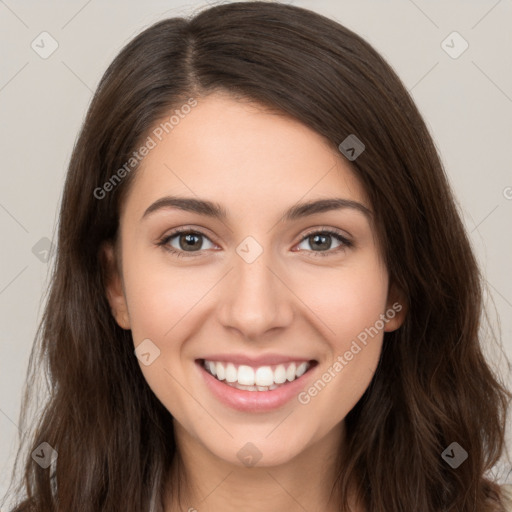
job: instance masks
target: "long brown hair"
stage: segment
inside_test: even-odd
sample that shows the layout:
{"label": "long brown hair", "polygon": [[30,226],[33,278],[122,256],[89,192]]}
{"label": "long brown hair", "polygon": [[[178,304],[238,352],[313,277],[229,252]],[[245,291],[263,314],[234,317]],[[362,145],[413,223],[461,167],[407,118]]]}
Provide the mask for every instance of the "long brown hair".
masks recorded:
{"label": "long brown hair", "polygon": [[[402,328],[385,335],[380,362],[370,386],[346,418],[348,446],[345,463],[332,487],[342,510],[349,510],[344,498],[352,484],[369,512],[432,511],[484,512],[504,510],[501,487],[485,475],[504,452],[505,424],[510,394],[484,358],[480,328],[483,316],[482,279],[440,159],[421,115],[395,72],[365,40],[345,27],[310,10],[273,2],[240,2],[211,7],[190,18],[165,19],[144,30],[123,49],[107,69],[94,96],[71,157],[61,205],[57,252],[48,299],[31,355],[20,421],[24,432],[38,365],[48,381],[49,395],[30,436],[21,438],[17,461],[24,464],[24,477],[15,491],[24,500],[15,510],[84,512],[142,510],[163,511],[162,496],[176,448],[172,433],[172,418],[147,385],[133,351],[132,334],[116,324],[105,295],[105,276],[99,251],[102,242],[116,239],[120,205],[137,169],[127,172],[100,198],[98,192],[124,166],[157,122],[192,98],[198,101],[213,91],[226,91],[238,98],[247,98],[295,118],[320,134],[335,148],[352,133],[365,144],[365,150],[350,164],[365,187],[375,213],[376,228],[391,279],[406,295],[408,312]],[[469,456],[456,470],[443,460],[441,453],[455,441]],[[45,441],[59,454],[49,467],[43,469],[31,455]],[[24,440],[30,445],[22,459]]]}

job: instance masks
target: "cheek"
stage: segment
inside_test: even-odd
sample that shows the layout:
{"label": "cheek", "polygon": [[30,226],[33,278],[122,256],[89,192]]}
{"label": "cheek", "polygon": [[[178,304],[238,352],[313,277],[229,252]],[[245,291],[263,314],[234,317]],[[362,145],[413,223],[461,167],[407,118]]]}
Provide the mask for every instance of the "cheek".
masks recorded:
{"label": "cheek", "polygon": [[368,387],[376,370],[382,347],[383,336],[381,314],[385,313],[388,283],[387,272],[376,259],[365,260],[361,259],[360,264],[330,273],[325,282],[317,280],[317,284],[324,284],[324,294],[321,286],[313,287],[311,282],[306,286],[315,291],[312,298],[315,312],[330,329],[323,329],[328,346],[328,355],[317,380],[300,397],[300,403],[313,407],[318,414],[327,419],[324,429],[328,429],[342,419],[354,406]]}
{"label": "cheek", "polygon": [[128,304],[133,342],[135,348],[149,339],[157,348],[150,344],[150,352],[159,354],[149,365],[139,362],[140,369],[147,383],[155,395],[173,415],[187,409],[188,394],[183,392],[183,384],[187,382],[187,368],[182,366],[182,355],[183,345],[180,341],[188,338],[192,329],[190,321],[194,313],[194,308],[208,290],[207,283],[200,287],[198,282],[190,283],[190,274],[186,276],[177,269],[170,270],[154,262],[145,264],[135,259],[124,262],[125,288]]}
{"label": "cheek", "polygon": [[326,433],[343,419],[361,398],[373,379],[381,354],[383,338],[383,330],[374,328],[385,308],[386,294],[385,283],[381,283],[378,279],[371,282],[346,279],[343,287],[323,298],[323,307],[322,320],[330,327],[327,332],[324,328],[326,345],[326,355],[316,379],[298,397],[299,403],[304,405],[311,413],[306,420],[315,423],[317,418],[324,418],[319,429],[319,435]]}
{"label": "cheek", "polygon": [[159,341],[163,344],[174,335],[179,328],[181,323],[196,305],[200,302],[212,284],[197,279],[191,280],[190,272],[181,271],[177,268],[172,269],[153,263],[146,266],[139,264],[130,265],[127,261],[125,272],[125,285],[133,337],[135,341],[149,337]]}
{"label": "cheek", "polygon": [[331,269],[323,274],[319,273],[312,274],[311,278],[304,281],[302,287],[304,296],[308,297],[307,304],[319,319],[327,328],[322,329],[336,353],[345,352],[347,345],[361,333],[374,326],[379,319],[381,314],[385,312],[388,283],[386,270],[374,259],[368,261],[359,261],[357,265],[336,269]]}

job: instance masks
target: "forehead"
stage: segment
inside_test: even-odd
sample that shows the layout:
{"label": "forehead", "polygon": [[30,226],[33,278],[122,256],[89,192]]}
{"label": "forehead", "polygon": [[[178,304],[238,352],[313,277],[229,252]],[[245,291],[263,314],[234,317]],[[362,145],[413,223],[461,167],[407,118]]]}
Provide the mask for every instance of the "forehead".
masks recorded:
{"label": "forehead", "polygon": [[[150,133],[155,143],[153,147],[143,159],[137,171],[122,209],[136,212],[140,216],[148,205],[164,195],[180,195],[207,198],[225,205],[227,210],[237,214],[250,208],[252,212],[275,207],[279,209],[300,201],[329,197],[341,197],[358,201],[370,207],[363,188],[350,165],[322,136],[296,120],[281,114],[273,113],[258,104],[236,100],[224,94],[215,93],[203,98],[198,98],[196,106],[180,117],[178,122],[162,136],[160,140]],[[161,122],[170,120],[168,115]]]}

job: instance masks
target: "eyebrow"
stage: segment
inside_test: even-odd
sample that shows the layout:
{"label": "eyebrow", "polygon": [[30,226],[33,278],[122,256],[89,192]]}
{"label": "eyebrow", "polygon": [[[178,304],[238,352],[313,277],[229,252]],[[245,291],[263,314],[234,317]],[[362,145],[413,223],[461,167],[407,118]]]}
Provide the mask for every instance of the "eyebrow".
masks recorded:
{"label": "eyebrow", "polygon": [[[202,215],[224,221],[228,220],[228,214],[225,208],[218,203],[206,200],[174,196],[165,196],[152,203],[145,211],[141,218],[141,221],[155,212],[164,209],[171,209],[173,208]],[[297,220],[312,215],[329,211],[347,209],[355,210],[361,213],[371,222],[373,214],[366,206],[356,201],[342,198],[328,198],[296,204],[283,213],[282,218],[287,222]]]}

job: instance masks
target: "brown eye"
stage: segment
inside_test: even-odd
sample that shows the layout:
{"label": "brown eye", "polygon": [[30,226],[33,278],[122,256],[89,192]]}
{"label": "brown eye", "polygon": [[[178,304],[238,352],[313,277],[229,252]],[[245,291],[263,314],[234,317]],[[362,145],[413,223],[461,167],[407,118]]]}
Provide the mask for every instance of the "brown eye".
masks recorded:
{"label": "brown eye", "polygon": [[[352,246],[353,244],[346,238],[336,231],[328,230],[323,230],[310,233],[304,236],[300,243],[307,242],[312,249],[310,252],[317,253],[313,256],[326,256],[340,251]],[[340,244],[332,250],[332,241],[333,237]]]}
{"label": "brown eye", "polygon": [[[175,254],[178,256],[186,256],[186,253],[195,253],[200,252],[206,248],[203,247],[203,243],[205,239],[214,245],[203,233],[187,229],[178,229],[166,236],[158,242],[158,245],[163,247],[170,252]],[[188,254],[192,256],[196,254]]]}

